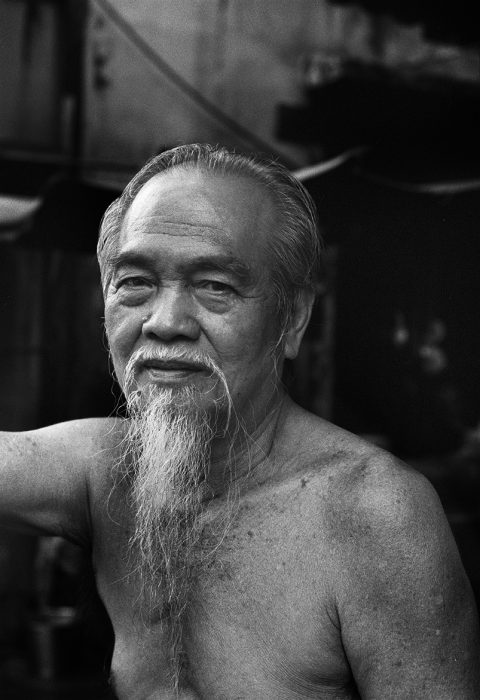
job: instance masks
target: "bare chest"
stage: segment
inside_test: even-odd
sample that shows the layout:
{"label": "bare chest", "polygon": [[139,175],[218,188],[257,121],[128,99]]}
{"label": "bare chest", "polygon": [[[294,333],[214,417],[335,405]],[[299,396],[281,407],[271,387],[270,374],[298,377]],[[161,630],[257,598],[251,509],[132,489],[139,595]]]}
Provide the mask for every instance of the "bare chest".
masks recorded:
{"label": "bare chest", "polygon": [[[199,568],[191,589],[188,607],[182,625],[182,643],[185,656],[184,698],[199,698],[213,700],[323,698],[356,698],[334,615],[330,585],[328,544],[302,522],[301,513],[283,509],[279,502],[260,513],[253,502],[241,506],[234,525],[227,534],[216,531],[210,538],[212,547]],[[98,585],[115,630],[115,650],[112,665],[119,697],[140,700],[174,697],[169,688],[169,666],[172,653],[165,624],[159,620],[140,616],[136,602],[138,598],[137,583],[134,576],[129,576],[128,565],[118,544],[98,558]]]}

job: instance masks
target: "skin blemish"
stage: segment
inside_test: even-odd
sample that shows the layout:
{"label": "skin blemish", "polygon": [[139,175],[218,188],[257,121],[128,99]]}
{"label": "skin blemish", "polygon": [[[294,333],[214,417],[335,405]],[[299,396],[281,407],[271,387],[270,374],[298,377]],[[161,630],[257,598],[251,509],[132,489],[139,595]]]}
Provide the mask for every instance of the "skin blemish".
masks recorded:
{"label": "skin blemish", "polygon": [[308,483],[308,478],[304,477],[302,477],[301,480],[301,487],[304,488]]}

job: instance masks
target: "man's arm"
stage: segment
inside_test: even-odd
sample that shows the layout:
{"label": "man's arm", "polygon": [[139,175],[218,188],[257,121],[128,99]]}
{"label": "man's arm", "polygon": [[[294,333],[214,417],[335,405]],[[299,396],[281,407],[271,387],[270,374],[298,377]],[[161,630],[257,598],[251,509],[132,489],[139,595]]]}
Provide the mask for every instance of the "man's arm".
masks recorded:
{"label": "man's arm", "polygon": [[110,422],[102,419],[90,419],[62,423],[37,430],[18,433],[0,431],[0,525],[65,537],[79,544],[85,543],[90,529],[89,516],[89,495],[91,476],[108,458],[107,450],[109,426]]}
{"label": "man's arm", "polygon": [[388,458],[369,465],[351,503],[353,515],[353,544],[342,548],[342,568],[345,573],[337,603],[343,642],[361,697],[367,700],[423,699],[440,700],[478,700],[480,696],[480,659],[477,610],[453,537],[436,493],[423,476]]}

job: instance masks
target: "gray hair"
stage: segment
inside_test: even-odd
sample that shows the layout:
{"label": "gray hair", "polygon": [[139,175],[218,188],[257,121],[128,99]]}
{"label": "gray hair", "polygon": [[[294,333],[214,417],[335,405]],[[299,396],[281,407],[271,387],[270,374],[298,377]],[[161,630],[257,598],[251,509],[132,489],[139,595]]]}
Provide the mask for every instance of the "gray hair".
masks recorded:
{"label": "gray hair", "polygon": [[221,175],[232,175],[243,176],[255,181],[267,189],[276,208],[280,226],[275,232],[275,240],[270,241],[270,253],[272,261],[271,277],[278,312],[283,328],[287,326],[294,312],[299,295],[305,290],[316,294],[320,273],[320,262],[322,245],[315,204],[304,186],[292,175],[288,169],[275,161],[262,159],[257,156],[239,154],[222,147],[216,147],[206,144],[192,144],[180,146],[164,152],[150,159],[128,184],[120,197],[109,206],[102,219],[97,251],[104,290],[110,281],[110,261],[115,257],[120,231],[125,215],[141,187],[156,174],[177,168],[194,168]]}

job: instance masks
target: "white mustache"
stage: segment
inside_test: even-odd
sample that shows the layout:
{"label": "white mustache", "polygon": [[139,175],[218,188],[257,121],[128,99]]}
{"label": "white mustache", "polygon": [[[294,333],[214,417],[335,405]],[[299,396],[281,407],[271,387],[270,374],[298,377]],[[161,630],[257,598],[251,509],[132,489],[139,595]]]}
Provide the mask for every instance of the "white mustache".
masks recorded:
{"label": "white mustache", "polygon": [[131,387],[140,368],[147,363],[152,362],[160,362],[165,364],[177,362],[194,367],[199,370],[205,370],[213,375],[220,376],[221,374],[219,367],[209,356],[194,350],[189,350],[159,347],[153,348],[140,348],[133,353],[126,366],[124,380],[126,389]]}

